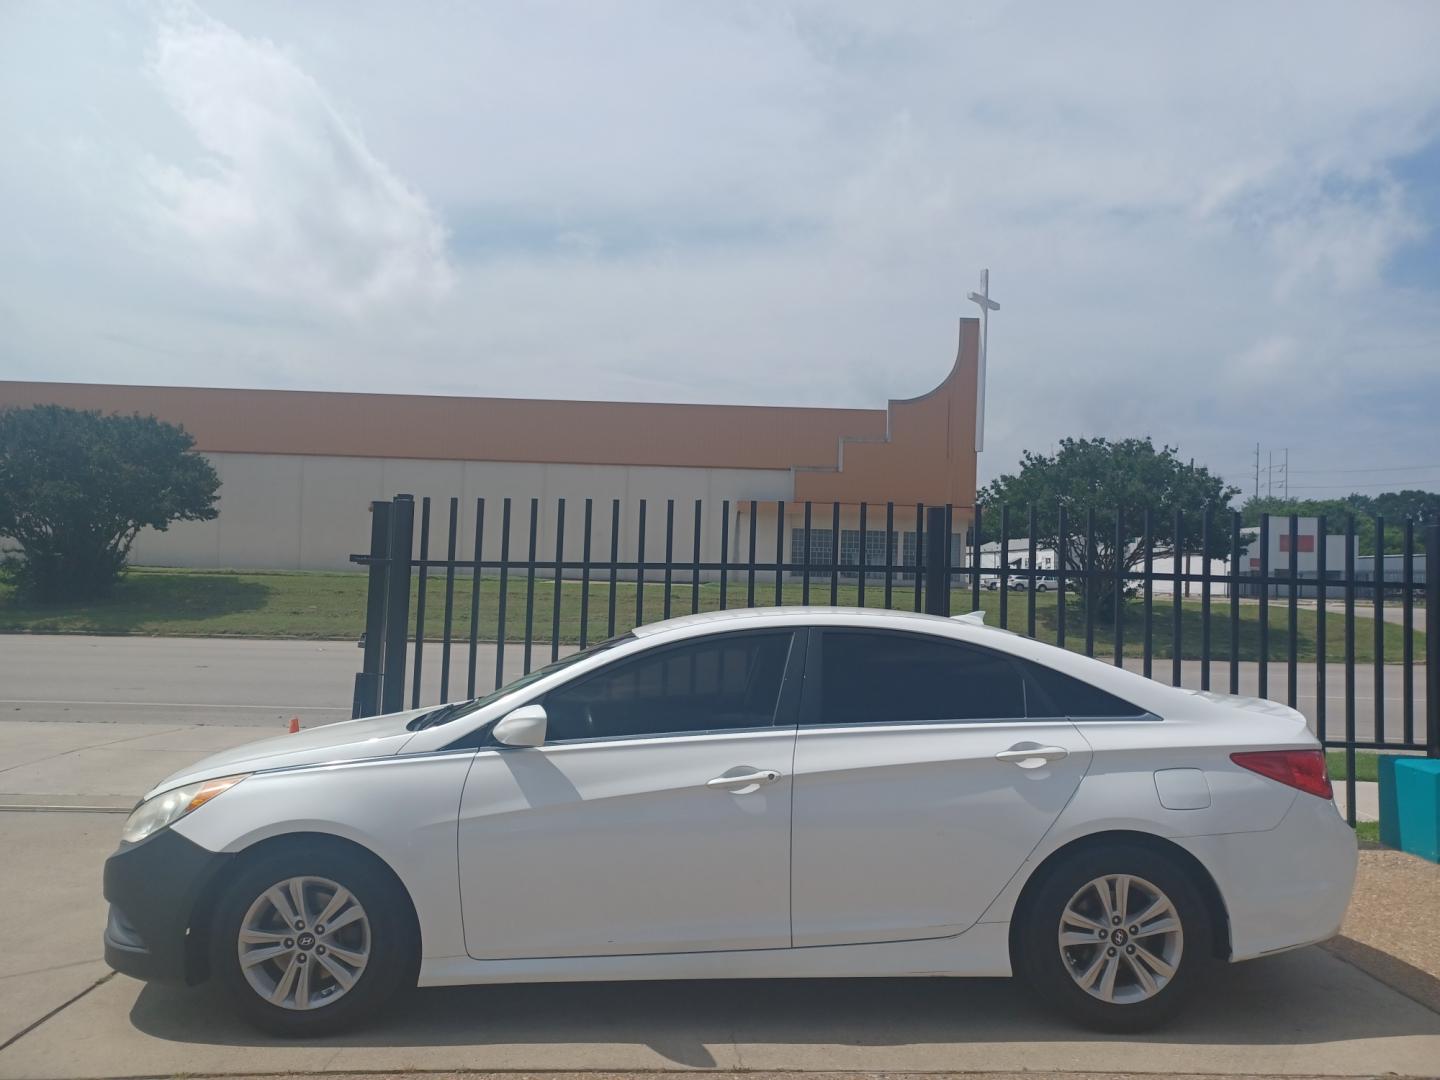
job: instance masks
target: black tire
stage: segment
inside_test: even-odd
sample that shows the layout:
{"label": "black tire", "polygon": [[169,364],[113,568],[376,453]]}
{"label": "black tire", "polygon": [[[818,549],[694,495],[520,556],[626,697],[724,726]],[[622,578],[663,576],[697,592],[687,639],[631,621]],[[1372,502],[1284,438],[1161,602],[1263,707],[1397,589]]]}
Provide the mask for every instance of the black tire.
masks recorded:
{"label": "black tire", "polygon": [[[1177,859],[1143,846],[1118,843],[1078,850],[1047,869],[1017,915],[1020,920],[1014,938],[1016,972],[1050,1006],[1090,1028],[1113,1032],[1135,1032],[1157,1027],[1175,1016],[1190,993],[1216,968],[1212,916],[1191,870]],[[1071,969],[1088,971],[1091,958],[1100,961],[1102,972],[1116,953],[1116,985],[1129,984],[1129,993],[1143,994],[1131,958],[1122,954],[1131,946],[1128,940],[1111,953],[1112,945],[1077,946],[1063,953],[1060,945],[1061,921],[1067,907],[1091,882],[1109,875],[1128,875],[1139,880],[1134,896],[1149,899],[1145,885],[1152,885],[1166,895],[1178,917],[1182,935],[1173,975],[1151,996],[1129,1001],[1107,1001],[1081,987]],[[1156,972],[1146,965],[1145,972],[1153,978]]]}
{"label": "black tire", "polygon": [[[320,842],[280,846],[243,861],[223,889],[210,930],[211,971],[248,1022],[269,1034],[296,1038],[323,1035],[360,1025],[376,1016],[399,993],[414,988],[419,965],[419,937],[409,902],[395,878],[370,856]],[[270,1003],[250,984],[240,964],[239,935],[248,910],[274,885],[298,877],[325,879],[344,887],[362,907],[368,923],[368,960],[351,986],[333,1001],[303,1011]]]}
{"label": "black tire", "polygon": [[1043,583],[1037,584],[1036,591],[1042,593],[1047,592],[1049,587]]}

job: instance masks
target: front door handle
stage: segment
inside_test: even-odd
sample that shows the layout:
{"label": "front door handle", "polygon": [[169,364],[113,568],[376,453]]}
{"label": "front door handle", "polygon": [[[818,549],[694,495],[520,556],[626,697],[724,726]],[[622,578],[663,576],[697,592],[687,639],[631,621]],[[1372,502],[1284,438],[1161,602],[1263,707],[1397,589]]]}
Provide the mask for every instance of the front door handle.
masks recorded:
{"label": "front door handle", "polygon": [[1041,767],[1047,763],[1067,758],[1069,751],[1062,747],[1054,746],[1034,746],[1026,747],[1020,746],[998,752],[994,755],[996,760],[1016,764],[1021,768],[1032,769]]}
{"label": "front door handle", "polygon": [[742,773],[722,775],[706,782],[707,788],[730,791],[736,793],[746,793],[742,789],[753,789],[778,781],[781,774],[775,770],[759,770]]}

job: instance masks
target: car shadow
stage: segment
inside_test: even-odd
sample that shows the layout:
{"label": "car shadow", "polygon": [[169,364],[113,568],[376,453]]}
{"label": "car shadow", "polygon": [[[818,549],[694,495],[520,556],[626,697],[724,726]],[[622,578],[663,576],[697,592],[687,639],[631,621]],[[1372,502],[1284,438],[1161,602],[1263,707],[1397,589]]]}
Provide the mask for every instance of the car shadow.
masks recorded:
{"label": "car shadow", "polygon": [[[873,1047],[958,1043],[1119,1041],[1175,1045],[1290,1045],[1417,1035],[1440,1035],[1440,1016],[1396,994],[1344,961],[1313,948],[1220,970],[1194,997],[1183,1015],[1165,1029],[1142,1035],[1107,1035],[1085,1030],[1042,1009],[1015,980],[930,978],[754,980],[499,985],[419,990],[372,1027],[312,1041],[334,1047],[537,1045],[643,1045],[679,1067],[715,1067],[708,1045],[811,1045]],[[243,1046],[279,1044],[235,1019],[227,1002],[211,985],[191,990],[150,985],[136,999],[129,1018],[139,1031],[168,1041]]]}

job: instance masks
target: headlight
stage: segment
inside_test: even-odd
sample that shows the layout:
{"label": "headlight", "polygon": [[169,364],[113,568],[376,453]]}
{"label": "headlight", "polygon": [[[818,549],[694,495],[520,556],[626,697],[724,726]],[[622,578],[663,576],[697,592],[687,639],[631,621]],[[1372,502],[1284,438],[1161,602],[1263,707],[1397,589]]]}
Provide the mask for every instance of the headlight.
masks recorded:
{"label": "headlight", "polygon": [[172,824],[243,780],[248,774],[240,774],[196,783],[169,790],[146,800],[135,808],[129,816],[122,831],[122,842],[135,843]]}

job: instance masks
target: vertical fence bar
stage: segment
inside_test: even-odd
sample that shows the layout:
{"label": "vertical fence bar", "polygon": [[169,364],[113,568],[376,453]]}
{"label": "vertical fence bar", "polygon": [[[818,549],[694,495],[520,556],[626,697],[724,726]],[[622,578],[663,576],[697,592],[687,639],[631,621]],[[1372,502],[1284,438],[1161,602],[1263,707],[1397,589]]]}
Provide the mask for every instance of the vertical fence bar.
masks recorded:
{"label": "vertical fence bar", "polygon": [[757,500],[751,500],[749,506],[747,575],[746,604],[749,608],[755,607],[757,524]]}
{"label": "vertical fence bar", "polygon": [[1086,530],[1084,594],[1085,600],[1085,654],[1090,657],[1094,657],[1096,588],[1095,571],[1096,549],[1093,506],[1086,506],[1085,526]]}
{"label": "vertical fence bar", "polygon": [[1127,583],[1125,575],[1126,560],[1123,510],[1117,507],[1116,512],[1113,546],[1114,564],[1112,625],[1113,666],[1122,667],[1124,655],[1123,647],[1125,604],[1125,590]]}
{"label": "vertical fence bar", "polygon": [[386,608],[385,643],[383,662],[382,695],[383,713],[401,712],[405,706],[405,683],[414,517],[414,501],[411,495],[399,495],[392,502]]}
{"label": "vertical fence bar", "polygon": [[390,538],[392,505],[389,501],[371,501],[371,533],[367,564],[367,600],[361,671],[356,675],[352,706],[352,719],[376,715],[382,711],[383,672],[386,626],[386,585],[390,567]]}
{"label": "vertical fence bar", "polygon": [[1239,511],[1231,511],[1231,538],[1229,590],[1229,694],[1239,694],[1240,616],[1240,542],[1241,516]]}
{"label": "vertical fence bar", "polygon": [[633,626],[644,625],[643,595],[645,574],[645,552],[646,530],[647,499],[639,499],[636,569],[635,618]]}
{"label": "vertical fence bar", "polygon": [[932,506],[927,510],[924,551],[924,611],[929,614],[947,616],[949,595],[945,562],[949,546],[941,539],[946,528],[944,507]]}
{"label": "vertical fence bar", "polygon": [[[1402,727],[1403,740],[1408,746],[1414,742],[1414,660],[1413,637],[1414,621],[1413,617],[1414,565],[1413,555],[1414,541],[1414,519],[1407,518],[1404,524],[1402,566]],[[1427,574],[1436,572],[1427,561]]]}
{"label": "vertical fence bar", "polygon": [[1202,691],[1210,691],[1212,630],[1211,623],[1212,572],[1211,568],[1210,545],[1212,518],[1212,506],[1207,502],[1202,509],[1201,528],[1202,573],[1201,594],[1201,658],[1200,687]]}
{"label": "vertical fence bar", "polygon": [[[1001,506],[1000,530],[999,625],[1003,628],[1008,628],[1009,565],[1008,559],[1009,543],[1009,507],[1008,503]],[[975,570],[978,571],[979,563],[978,557],[975,561]],[[1033,588],[1033,577],[1030,586]],[[978,528],[975,532],[978,538]]]}
{"label": "vertical fence bar", "polygon": [[1426,528],[1426,665],[1427,692],[1426,703],[1426,752],[1430,758],[1440,758],[1440,522],[1431,522]]}
{"label": "vertical fence bar", "polygon": [[470,600],[470,625],[467,662],[467,697],[475,698],[477,685],[478,628],[481,594],[485,499],[479,496],[476,501],[476,509],[473,550],[473,571]]}
{"label": "vertical fence bar", "polygon": [[530,506],[528,553],[526,569],[526,608],[524,616],[523,663],[523,674],[528,674],[532,668],[533,628],[535,605],[534,601],[537,554],[539,503],[538,498],[531,498]]}
{"label": "vertical fence bar", "polygon": [[1317,517],[1316,533],[1317,539],[1316,668],[1316,733],[1323,746],[1326,740],[1327,710],[1327,669],[1328,637],[1326,627],[1327,582],[1328,578],[1327,560],[1328,538],[1325,515]]}
{"label": "vertical fence bar", "polygon": [[1036,596],[1039,588],[1036,580],[1037,568],[1037,529],[1035,509],[1033,502],[1028,505],[1027,514],[1027,558],[1032,577],[1032,586],[1029,592],[1027,607],[1027,635],[1033,639],[1036,635]]}
{"label": "vertical fence bar", "polygon": [[1185,540],[1183,512],[1177,508],[1173,511],[1172,534],[1173,541],[1172,582],[1172,658],[1171,663],[1172,686],[1179,687],[1182,682],[1183,630],[1182,591],[1182,580]]}
{"label": "vertical fence bar", "polygon": [[613,638],[616,634],[620,528],[620,499],[613,499],[612,506],[610,541],[609,591],[607,603],[607,638]]}
{"label": "vertical fence bar", "polygon": [[803,513],[802,556],[802,605],[808,605],[810,600],[810,574],[812,531],[812,507],[811,502],[807,500],[804,504]]}
{"label": "vertical fence bar", "polygon": [[913,569],[914,575],[913,605],[912,610],[918,612],[922,610],[922,568],[924,537],[924,504],[916,503],[915,526],[916,549]]}
{"label": "vertical fence bar", "polygon": [[1258,616],[1259,642],[1258,687],[1257,696],[1268,699],[1268,669],[1270,656],[1269,641],[1269,619],[1270,573],[1269,551],[1270,533],[1270,514],[1262,514],[1260,520],[1259,543],[1259,569],[1260,587]]}
{"label": "vertical fence bar", "polygon": [[1373,586],[1373,679],[1374,720],[1372,738],[1381,744],[1386,741],[1384,638],[1385,625],[1383,613],[1384,573],[1384,530],[1385,524],[1383,515],[1377,515],[1374,519],[1375,535],[1372,578]]}
{"label": "vertical fence bar", "polygon": [[1058,504],[1057,518],[1056,574],[1057,582],[1056,645],[1061,648],[1066,647],[1067,578],[1066,573],[1068,561],[1068,527],[1066,506],[1062,503]]}
{"label": "vertical fence bar", "polygon": [[884,607],[888,609],[892,608],[892,585],[895,556],[896,539],[894,529],[894,502],[886,502],[886,558],[884,584]]}
{"label": "vertical fence bar", "polygon": [[1143,513],[1142,531],[1144,580],[1143,585],[1143,651],[1142,668],[1144,676],[1148,678],[1152,676],[1153,666],[1153,544],[1152,513],[1148,506]]}
{"label": "vertical fence bar", "polygon": [[423,651],[425,636],[425,619],[428,588],[428,554],[430,509],[431,501],[428,495],[422,498],[421,521],[421,532],[416,610],[415,635],[413,657],[411,708],[418,708],[420,703]]}
{"label": "vertical fence bar", "polygon": [[593,503],[592,498],[585,498],[584,503],[582,553],[579,646],[581,650],[588,646],[588,629],[592,554]]}
{"label": "vertical fence bar", "polygon": [[831,555],[830,585],[829,602],[831,606],[838,606],[839,567],[840,561],[840,507],[838,501],[832,504]]}
{"label": "vertical fence bar", "polygon": [[1346,767],[1347,821],[1353,828],[1356,822],[1355,752],[1356,726],[1355,703],[1355,638],[1354,634],[1355,598],[1355,520],[1353,515],[1348,515],[1345,538],[1345,619],[1344,636],[1345,658],[1345,754]]}
{"label": "vertical fence bar", "polygon": [[867,545],[868,541],[867,526],[867,504],[862,501],[859,508],[858,568],[857,585],[857,606],[863,609],[866,605],[865,594],[867,564]]}
{"label": "vertical fence bar", "polygon": [[455,574],[457,557],[458,515],[459,498],[451,497],[449,503],[449,515],[442,644],[440,687],[440,699],[441,703],[449,701],[449,683],[451,660],[451,645],[453,618]]}
{"label": "vertical fence bar", "polygon": [[[977,499],[974,509],[971,531],[971,565],[970,569],[971,589],[971,610],[981,610],[981,579],[982,537],[983,528],[982,521],[982,507]],[[947,558],[948,556],[948,537],[947,539]]]}
{"label": "vertical fence bar", "polygon": [[674,499],[666,499],[665,563],[663,573],[663,585],[662,618],[668,620],[671,616],[671,593],[673,582]]}
{"label": "vertical fence bar", "polygon": [[729,542],[730,506],[729,500],[722,500],[722,507],[720,568],[720,593],[719,606],[722,611],[728,607]]}
{"label": "vertical fence bar", "polygon": [[701,541],[703,524],[702,507],[702,500],[696,498],[693,509],[692,560],[691,575],[691,613],[697,613],[700,609],[700,585],[702,553]]}
{"label": "vertical fence bar", "polygon": [[775,569],[774,586],[774,602],[777,607],[783,605],[784,546],[786,518],[785,502],[781,499],[777,504]]}
{"label": "vertical fence bar", "polygon": [[555,563],[553,579],[551,642],[550,658],[552,663],[559,659],[559,654],[563,584],[562,573],[564,554],[564,544],[566,500],[562,497],[557,500],[556,534],[555,549]]}
{"label": "vertical fence bar", "polygon": [[1298,605],[1299,583],[1298,558],[1298,515],[1290,514],[1288,521],[1288,532],[1289,556],[1287,569],[1288,585],[1287,611],[1288,633],[1287,664],[1287,706],[1296,708],[1298,697]]}
{"label": "vertical fence bar", "polygon": [[507,634],[508,581],[510,564],[510,542],[512,517],[511,513],[512,501],[508,496],[502,500],[502,529],[497,606],[497,624],[495,670],[495,688],[502,686],[508,681],[504,677],[504,657]]}

